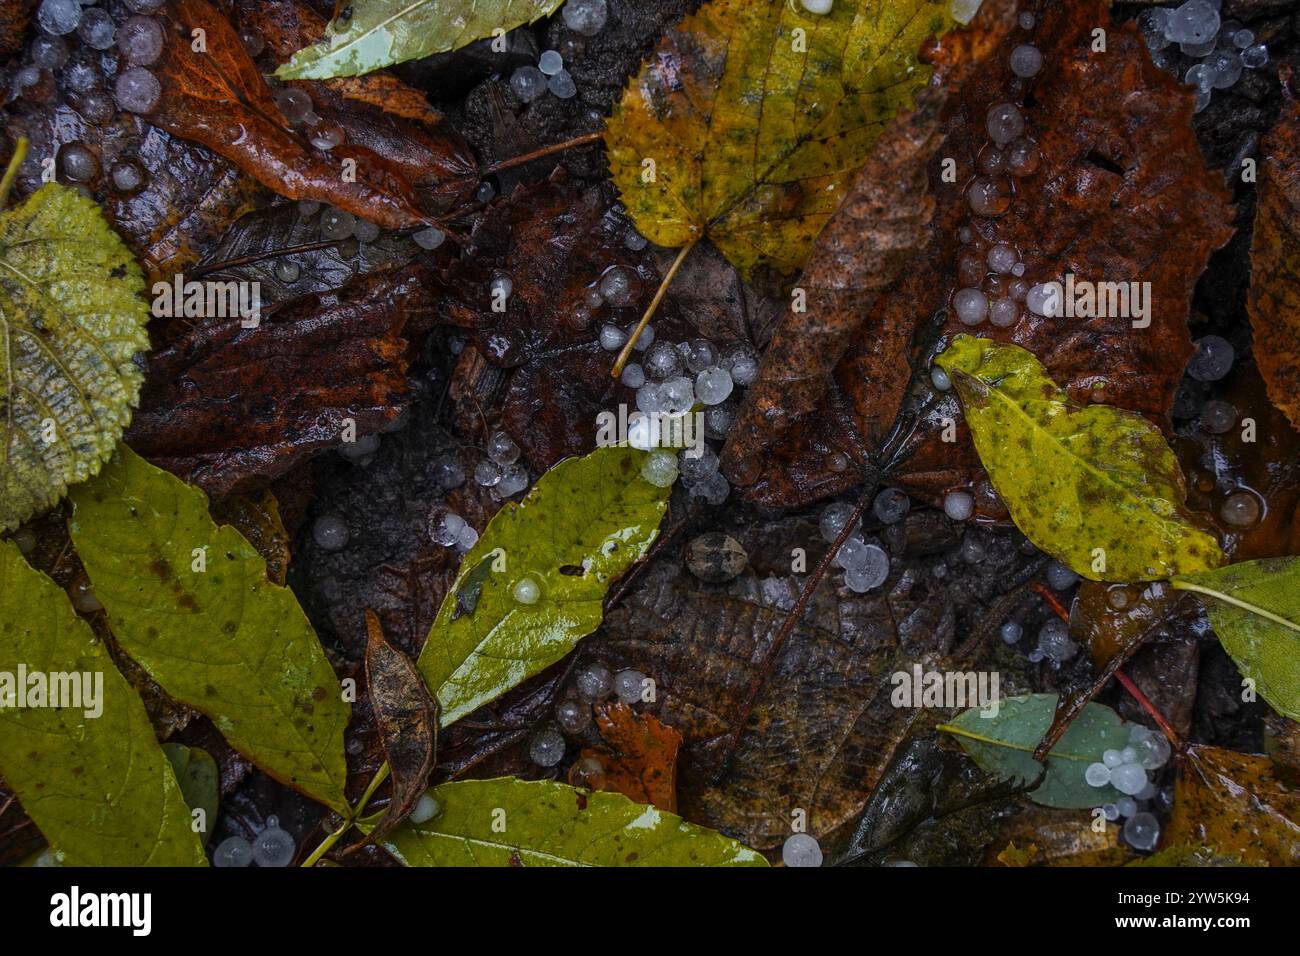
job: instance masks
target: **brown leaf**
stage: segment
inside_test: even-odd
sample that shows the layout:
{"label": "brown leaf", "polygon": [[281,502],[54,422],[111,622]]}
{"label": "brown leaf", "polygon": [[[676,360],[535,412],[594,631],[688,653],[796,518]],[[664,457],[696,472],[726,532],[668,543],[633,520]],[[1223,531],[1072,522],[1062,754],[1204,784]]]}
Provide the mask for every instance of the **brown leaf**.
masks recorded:
{"label": "brown leaf", "polygon": [[1186,843],[1208,846],[1220,853],[1238,854],[1247,862],[1286,866],[1300,865],[1300,793],[1289,789],[1275,777],[1270,759],[1263,756],[1238,753],[1217,747],[1194,745],[1188,749],[1176,787],[1173,814],[1161,837],[1162,848]]}
{"label": "brown leaf", "polygon": [[358,437],[392,422],[407,401],[405,341],[401,338],[407,301],[423,288],[423,271],[414,266],[398,271],[372,274],[337,291],[301,298],[249,330],[237,319],[204,326],[152,356],[140,407],[126,436],[129,445],[156,464],[202,487],[214,498],[260,487],[323,449],[339,447],[346,419],[354,419]]}
{"label": "brown leaf", "polygon": [[34,0],[0,0],[0,60],[16,54],[22,47],[27,25],[35,6]]}
{"label": "brown leaf", "polygon": [[1300,429],[1300,102],[1291,91],[1292,72],[1284,67],[1281,81],[1288,101],[1274,129],[1263,142],[1258,204],[1251,252],[1252,274],[1248,305],[1254,335],[1254,356],[1267,384],[1269,397],[1286,415],[1293,427]]}
{"label": "brown leaf", "polygon": [[382,739],[392,778],[392,793],[385,815],[368,836],[372,841],[388,832],[407,817],[426,788],[435,760],[438,726],[437,705],[419,672],[409,658],[386,641],[377,617],[367,609],[366,621],[369,637],[365,659],[369,699]]}
{"label": "brown leaf", "polygon": [[652,804],[665,812],[677,813],[676,771],[678,750],[682,742],[682,735],[650,714],[638,714],[627,704],[617,701],[595,705],[595,721],[608,747],[584,748],[582,757],[592,757],[602,761],[605,773],[605,784],[601,789],[619,792],[636,802]]}
{"label": "brown leaf", "polygon": [[240,532],[266,561],[268,579],[278,585],[285,586],[290,557],[290,538],[281,519],[278,503],[273,493],[267,489],[258,497],[239,495],[229,495],[211,507],[212,517],[220,524],[230,524]]}

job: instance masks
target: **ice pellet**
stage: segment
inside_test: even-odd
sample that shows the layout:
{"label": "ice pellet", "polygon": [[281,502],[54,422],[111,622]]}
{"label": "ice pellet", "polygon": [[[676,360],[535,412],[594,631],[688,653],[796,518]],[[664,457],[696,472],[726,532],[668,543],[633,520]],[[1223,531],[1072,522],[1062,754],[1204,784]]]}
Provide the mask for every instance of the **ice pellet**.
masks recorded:
{"label": "ice pellet", "polygon": [[644,369],[640,364],[634,363],[626,364],[619,380],[625,385],[634,389],[639,389],[645,384],[646,380]]}
{"label": "ice pellet", "polygon": [[967,198],[972,212],[979,216],[994,217],[1003,215],[1010,208],[1010,192],[1006,182],[1002,177],[979,176],[973,180],[967,190]]}
{"label": "ice pellet", "polygon": [[1187,374],[1198,381],[1211,382],[1220,380],[1231,370],[1235,357],[1234,347],[1225,339],[1217,335],[1206,335],[1195,342],[1196,351],[1187,365]]}
{"label": "ice pellet", "polygon": [[509,83],[511,89],[521,100],[528,102],[536,98],[546,91],[548,83],[547,77],[536,66],[526,65],[516,69],[510,78]]}
{"label": "ice pellet", "polygon": [[677,480],[678,472],[677,457],[673,452],[665,449],[657,449],[648,455],[641,468],[641,476],[651,484],[657,487],[669,487]]}
{"label": "ice pellet", "polygon": [[1023,635],[1023,628],[1019,623],[1012,621],[1008,621],[1001,626],[1000,635],[1004,643],[1011,645],[1018,643]]}
{"label": "ice pellet", "polygon": [[938,391],[947,391],[951,389],[952,383],[949,375],[944,369],[938,366],[933,366],[930,372],[930,378],[933,385]]}
{"label": "ice pellet", "polygon": [[552,76],[558,73],[563,67],[563,57],[557,50],[545,50],[539,57],[538,65],[539,71],[547,76]]}
{"label": "ice pellet", "polygon": [[606,0],[567,0],[561,12],[562,18],[566,26],[584,36],[593,36],[601,31],[605,26],[608,14]]}
{"label": "ice pellet", "polygon": [[624,703],[630,705],[640,702],[642,697],[645,675],[635,670],[625,670],[619,672],[614,678],[614,694]]}
{"label": "ice pellet", "polygon": [[577,92],[576,84],[571,74],[566,70],[561,70],[549,79],[547,87],[551,94],[560,99],[568,99],[574,97]]}
{"label": "ice pellet", "polygon": [[436,798],[432,796],[431,791],[427,791],[420,796],[408,817],[411,823],[418,825],[425,823],[437,816],[440,811],[440,805]]}
{"label": "ice pellet", "polygon": [[498,464],[503,466],[511,464],[518,460],[520,453],[520,449],[508,433],[500,430],[491,435],[487,444],[487,453],[490,459]]}
{"label": "ice pellet", "polygon": [[944,496],[943,506],[945,514],[954,521],[964,521],[970,518],[974,510],[974,500],[972,495],[964,491],[950,491]]}
{"label": "ice pellet", "polygon": [[1212,434],[1224,434],[1236,425],[1237,409],[1229,403],[1219,400],[1209,400],[1202,407],[1200,416],[1202,424],[1206,431]]}
{"label": "ice pellet", "polygon": [[97,7],[84,10],[77,31],[81,39],[88,47],[98,50],[107,50],[113,46],[116,38],[116,25],[109,13]]}
{"label": "ice pellet", "polygon": [[246,839],[236,836],[228,838],[220,843],[213,852],[212,862],[214,867],[223,868],[239,868],[251,866],[253,860],[253,847]]}
{"label": "ice pellet", "polygon": [[876,544],[866,544],[857,560],[859,565],[845,570],[845,584],[851,590],[857,593],[864,593],[883,584],[888,577],[890,568],[890,560],[888,554]]}
{"label": "ice pellet", "polygon": [[602,326],[599,335],[599,341],[602,348],[608,351],[613,352],[620,350],[626,342],[627,334],[618,326],[612,323]]}
{"label": "ice pellet", "polygon": [[573,699],[568,699],[560,702],[556,707],[556,719],[562,730],[570,734],[576,735],[581,733],[592,724],[592,711],[590,705]]}
{"label": "ice pellet", "polygon": [[988,317],[988,299],[979,289],[971,288],[965,288],[957,291],[953,299],[953,308],[960,322],[969,326],[975,326],[980,324]]}
{"label": "ice pellet", "polygon": [[1018,107],[1011,102],[1002,102],[992,105],[988,110],[986,116],[986,131],[996,145],[1005,146],[1022,135],[1024,131],[1024,118]]}
{"label": "ice pellet", "polygon": [[908,512],[910,508],[910,498],[906,493],[896,488],[886,488],[877,494],[872,505],[872,513],[877,520],[886,525],[895,523],[902,519]]}
{"label": "ice pellet", "polygon": [[786,839],[782,848],[782,862],[788,867],[821,867],[823,860],[823,853],[817,840],[811,835],[804,833],[796,833]]}
{"label": "ice pellet", "polygon": [[445,233],[439,228],[430,226],[415,233],[412,237],[416,244],[421,248],[425,250],[433,250],[439,247],[445,239]]}
{"label": "ice pellet", "polygon": [[712,367],[699,372],[696,378],[695,392],[700,402],[706,405],[716,405],[726,400],[731,394],[733,390],[733,380],[730,373],[719,367]]}
{"label": "ice pellet", "polygon": [[611,694],[613,687],[613,676],[607,667],[601,664],[593,664],[578,673],[576,680],[576,685],[579,696],[586,700],[592,701],[603,700]]}
{"label": "ice pellet", "polygon": [[1261,514],[1261,507],[1257,498],[1251,493],[1244,491],[1238,491],[1228,496],[1220,509],[1220,516],[1226,525],[1236,528],[1250,528],[1258,521]]}
{"label": "ice pellet", "polygon": [[529,752],[530,758],[534,764],[546,768],[555,766],[563,759],[566,745],[563,737],[558,731],[548,728],[538,733],[530,743]]}
{"label": "ice pellet", "polygon": [[278,818],[273,816],[268,818],[268,826],[254,838],[252,846],[253,861],[260,867],[286,867],[292,862],[296,848],[294,838],[279,826]]}
{"label": "ice pellet", "polygon": [[349,539],[350,534],[347,524],[338,516],[323,515],[314,522],[312,532],[315,543],[324,550],[331,551],[337,551],[345,547]]}
{"label": "ice pellet", "polygon": [[1035,76],[1041,71],[1043,64],[1043,56],[1036,46],[1029,44],[1023,44],[1016,47],[1011,54],[1009,63],[1013,73],[1022,78],[1029,78]]}
{"label": "ice pellet", "polygon": [[1148,812],[1141,812],[1133,815],[1126,821],[1122,832],[1125,840],[1135,849],[1142,851],[1150,851],[1155,848],[1159,838],[1160,832],[1159,822],[1155,816]]}
{"label": "ice pellet", "polygon": [[352,236],[356,226],[356,217],[352,214],[343,210],[331,207],[322,212],[320,219],[320,229],[322,237],[329,240],[344,240]]}
{"label": "ice pellet", "polygon": [[65,35],[77,30],[82,18],[82,7],[79,0],[43,0],[37,12],[37,21],[41,29],[47,33],[58,36]]}
{"label": "ice pellet", "polygon": [[1100,787],[1105,786],[1110,783],[1111,777],[1111,769],[1101,762],[1096,762],[1089,765],[1085,770],[1084,777],[1087,784],[1093,787]]}
{"label": "ice pellet", "polygon": [[625,307],[631,304],[633,296],[632,278],[627,268],[616,266],[605,271],[600,278],[598,289],[605,302],[617,308]]}
{"label": "ice pellet", "polygon": [[1069,567],[1058,561],[1053,561],[1048,565],[1046,573],[1049,585],[1055,590],[1061,591],[1069,588],[1079,581],[1079,576]]}
{"label": "ice pellet", "polygon": [[536,604],[540,597],[541,591],[537,581],[530,577],[524,577],[515,582],[512,588],[512,596],[516,602],[526,605]]}
{"label": "ice pellet", "polygon": [[161,97],[162,89],[158,79],[144,67],[132,67],[120,73],[115,84],[114,93],[115,99],[121,108],[135,113],[146,114],[152,111],[157,105]]}
{"label": "ice pellet", "polygon": [[823,15],[829,13],[833,6],[833,0],[800,0],[801,6],[810,13],[817,15]]}
{"label": "ice pellet", "polygon": [[164,45],[164,33],[159,21],[152,17],[136,15],[127,19],[118,33],[117,45],[129,63],[140,66],[149,66],[156,62],[162,53]]}
{"label": "ice pellet", "polygon": [[1073,658],[1078,652],[1078,645],[1069,636],[1067,624],[1058,618],[1053,617],[1046,622],[1040,630],[1038,637],[1038,647],[1046,657],[1058,663],[1065,662]]}
{"label": "ice pellet", "polygon": [[1129,795],[1134,795],[1141,791],[1147,784],[1147,778],[1145,770],[1136,763],[1123,763],[1111,770],[1111,784],[1122,793]]}
{"label": "ice pellet", "polygon": [[[823,511],[819,521],[819,530],[824,540],[829,543],[836,541],[848,523],[856,508],[847,502],[836,502],[827,506]],[[855,531],[860,529],[861,524],[860,519],[854,523]]]}

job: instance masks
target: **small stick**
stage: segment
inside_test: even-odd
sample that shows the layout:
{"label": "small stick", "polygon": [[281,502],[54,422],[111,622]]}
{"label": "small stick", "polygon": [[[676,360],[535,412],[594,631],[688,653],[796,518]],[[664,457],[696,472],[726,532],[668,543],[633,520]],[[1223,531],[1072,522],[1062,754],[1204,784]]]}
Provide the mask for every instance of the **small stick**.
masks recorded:
{"label": "small stick", "polygon": [[1180,752],[1184,749],[1185,745],[1180,736],[1172,727],[1165,718],[1133,681],[1120,670],[1116,670],[1114,676],[1136,701],[1154,720],[1176,750]]}
{"label": "small stick", "polygon": [[1043,583],[1035,581],[1030,584],[1031,589],[1035,591],[1044,602],[1064,621],[1068,623],[1070,619],[1069,612]]}
{"label": "small stick", "polygon": [[0,207],[3,206],[16,179],[20,168],[26,158],[28,151],[28,141],[26,137],[20,137],[15,146],[14,153],[0,183]]}
{"label": "small stick", "polygon": [[538,149],[525,154],[497,162],[488,166],[481,171],[481,176],[488,176],[503,170],[523,165],[540,158],[570,149],[594,143],[600,141],[603,135],[599,132],[587,134],[556,144]]}
{"label": "small stick", "polygon": [[662,281],[655,295],[637,326],[624,345],[612,370],[611,377],[616,379],[621,376],[624,366],[629,358],[637,341],[664,297],[675,276],[694,244],[693,242],[682,247],[672,265]]}

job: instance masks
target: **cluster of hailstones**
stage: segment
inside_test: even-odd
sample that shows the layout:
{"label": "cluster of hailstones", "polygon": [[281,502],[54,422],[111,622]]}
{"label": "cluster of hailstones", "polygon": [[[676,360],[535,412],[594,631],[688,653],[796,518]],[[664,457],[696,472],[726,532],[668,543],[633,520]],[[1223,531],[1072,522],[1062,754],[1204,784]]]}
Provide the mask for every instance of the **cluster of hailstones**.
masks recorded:
{"label": "cluster of hailstones", "polygon": [[1137,850],[1149,851],[1155,848],[1160,832],[1159,822],[1154,814],[1143,808],[1146,802],[1159,798],[1167,803],[1170,793],[1159,792],[1148,775],[1164,767],[1170,758],[1171,748],[1163,734],[1135,724],[1130,733],[1129,744],[1120,750],[1110,749],[1103,752],[1101,761],[1090,764],[1084,772],[1086,783],[1095,788],[1112,787],[1123,795],[1116,802],[1103,804],[1102,810],[1108,821],[1125,820],[1122,832],[1124,839]]}
{"label": "cluster of hailstones", "polygon": [[221,842],[212,853],[212,863],[215,867],[228,868],[247,867],[254,863],[260,867],[288,867],[293,860],[296,850],[296,843],[292,835],[281,827],[277,816],[269,816],[265,827],[251,842],[239,836],[233,836]]}
{"label": "cluster of hailstones", "polygon": [[1237,83],[1246,69],[1260,69],[1269,63],[1269,52],[1265,45],[1257,42],[1253,32],[1237,21],[1221,19],[1221,0],[1188,0],[1177,8],[1152,7],[1139,14],[1138,22],[1144,39],[1157,65],[1176,74],[1179,68],[1173,53],[1175,44],[1180,52],[1195,61],[1183,74],[1184,82],[1196,89],[1195,111],[1199,112],[1209,105],[1214,90],[1227,90]]}
{"label": "cluster of hailstones", "polygon": [[566,36],[561,42],[558,49],[549,49],[542,52],[536,65],[521,66],[514,71],[509,80],[509,87],[522,102],[530,102],[548,92],[559,99],[570,99],[577,94],[577,85],[565,65],[566,61],[572,61],[584,51],[584,38],[596,35],[605,27],[608,17],[607,0],[568,0],[560,12],[563,22],[577,36]]}

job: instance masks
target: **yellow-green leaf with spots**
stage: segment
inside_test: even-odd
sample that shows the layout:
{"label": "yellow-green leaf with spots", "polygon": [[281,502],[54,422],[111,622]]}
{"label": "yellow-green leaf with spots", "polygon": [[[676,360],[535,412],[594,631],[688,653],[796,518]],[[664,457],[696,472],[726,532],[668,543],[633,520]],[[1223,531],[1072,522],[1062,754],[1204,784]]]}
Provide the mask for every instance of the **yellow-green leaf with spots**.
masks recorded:
{"label": "yellow-green leaf with spots", "polygon": [[291,591],[267,580],[265,560],[233,526],[217,526],[209,516],[206,494],[142,460],[123,444],[97,478],[72,490],[74,513],[69,523],[72,538],[119,645],[170,695],[210,717],[228,742],[272,777],[333,808],[344,810],[345,760],[342,734],[350,715],[338,681],[306,617]]}
{"label": "yellow-green leaf with spots", "polygon": [[106,646],[74,611],[66,593],[46,576],[29,566],[14,543],[0,540],[0,773],[64,864],[83,866],[205,866],[200,837],[192,831],[190,810],[167,758],[159,746],[141,700],[116,668]]}
{"label": "yellow-green leaf with spots", "polygon": [[113,233],[95,203],[69,188],[49,183],[16,208],[0,213],[0,530],[7,530],[58,502],[70,485],[93,476],[118,442],[137,401],[143,375],[133,362],[136,353],[149,348],[143,274],[125,244]]}
{"label": "yellow-green leaf with spots", "polygon": [[731,262],[747,274],[761,264],[787,275],[801,269],[821,228],[840,203],[857,169],[864,163],[881,132],[929,81],[932,71],[917,58],[924,41],[953,27],[948,0],[836,0],[828,14],[818,15],[789,0],[711,0],[669,32],[627,88],[608,123],[606,138],[612,177],[641,234],[663,247],[684,247],[707,237]]}
{"label": "yellow-green leaf with spots", "polygon": [[950,376],[960,398],[981,461],[1019,528],[1035,545],[1091,580],[1121,582],[1156,580],[1217,567],[1223,556],[1216,539],[1193,524],[1185,505],[1185,482],[1175,457],[1159,430],[1140,415],[1110,406],[1075,404],[1048,376],[1038,360],[1026,350],[962,334],[935,360]]}

